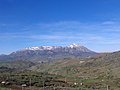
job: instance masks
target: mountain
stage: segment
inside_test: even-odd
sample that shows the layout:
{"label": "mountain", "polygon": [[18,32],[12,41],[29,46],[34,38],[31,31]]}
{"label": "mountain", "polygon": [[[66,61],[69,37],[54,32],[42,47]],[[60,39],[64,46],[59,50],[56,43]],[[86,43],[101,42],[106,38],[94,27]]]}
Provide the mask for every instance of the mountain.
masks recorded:
{"label": "mountain", "polygon": [[85,47],[78,44],[73,44],[69,46],[45,46],[33,47],[27,48],[20,50],[19,50],[15,52],[10,53],[12,54],[6,55],[1,55],[0,58],[1,61],[5,61],[24,60],[35,61],[44,62],[50,62],[55,60],[59,60],[69,58],[82,58],[96,55],[97,53],[90,50]]}

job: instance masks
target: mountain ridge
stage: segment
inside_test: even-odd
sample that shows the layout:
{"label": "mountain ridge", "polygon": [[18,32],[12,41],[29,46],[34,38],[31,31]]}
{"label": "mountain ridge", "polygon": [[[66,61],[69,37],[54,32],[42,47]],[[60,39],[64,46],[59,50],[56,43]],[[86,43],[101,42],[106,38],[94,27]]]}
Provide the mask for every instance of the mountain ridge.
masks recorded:
{"label": "mountain ridge", "polygon": [[3,56],[0,56],[0,61],[1,59],[4,60],[23,60],[38,61],[46,61],[44,62],[48,61],[47,62],[56,60],[60,59],[58,60],[62,59],[67,58],[83,58],[96,55],[97,54],[99,54],[95,52],[90,50],[87,48],[78,44],[73,44],[69,46],[45,46],[31,47],[19,50],[11,53],[11,54]]}
{"label": "mountain ridge", "polygon": [[53,50],[57,48],[81,48],[81,52],[82,50],[86,52],[90,52],[92,50],[87,49],[86,47],[82,46],[79,44],[72,44],[68,46],[36,46],[25,48],[17,51],[19,51],[32,50]]}

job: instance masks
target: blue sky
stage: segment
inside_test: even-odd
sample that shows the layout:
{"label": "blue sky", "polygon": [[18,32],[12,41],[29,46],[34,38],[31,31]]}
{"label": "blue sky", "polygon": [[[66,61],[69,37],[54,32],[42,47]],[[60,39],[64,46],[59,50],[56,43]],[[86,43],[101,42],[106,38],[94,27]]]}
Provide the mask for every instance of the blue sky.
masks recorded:
{"label": "blue sky", "polygon": [[69,45],[73,43],[77,43],[87,47],[95,51],[100,52],[108,52],[120,50],[120,0],[0,0],[0,54],[8,54],[12,52],[23,48],[35,46],[65,46]]}

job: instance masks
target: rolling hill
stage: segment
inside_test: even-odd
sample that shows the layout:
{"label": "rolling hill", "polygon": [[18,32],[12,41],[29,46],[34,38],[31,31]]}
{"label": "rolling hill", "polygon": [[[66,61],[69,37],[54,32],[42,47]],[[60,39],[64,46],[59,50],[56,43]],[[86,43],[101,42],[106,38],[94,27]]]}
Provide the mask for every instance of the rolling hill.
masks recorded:
{"label": "rolling hill", "polygon": [[106,53],[99,55],[98,55],[91,57],[84,58],[78,59],[72,59],[60,60],[53,63],[41,64],[39,64],[35,66],[31,67],[31,70],[33,70],[41,72],[47,72],[56,74],[72,76],[84,78],[96,78],[106,76],[108,75],[109,76],[117,78],[120,78],[120,70],[119,72],[120,66],[120,52],[114,52],[112,53]]}

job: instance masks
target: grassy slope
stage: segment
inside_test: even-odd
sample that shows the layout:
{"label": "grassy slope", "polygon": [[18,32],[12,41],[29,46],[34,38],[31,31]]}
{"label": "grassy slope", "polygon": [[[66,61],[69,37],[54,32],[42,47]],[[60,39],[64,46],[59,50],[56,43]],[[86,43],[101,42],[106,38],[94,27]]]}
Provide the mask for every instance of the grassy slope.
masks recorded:
{"label": "grassy slope", "polygon": [[92,77],[93,75],[93,77],[104,74],[108,74],[108,73],[118,77],[120,76],[118,75],[120,72],[119,73],[120,63],[120,52],[115,52],[117,53],[106,54],[100,55],[93,57],[83,59],[79,59],[75,60],[77,59],[66,60],[62,60],[52,63],[43,64],[39,64],[35,66],[34,66],[30,69],[42,72],[45,71],[51,73],[55,73],[64,75],[66,74],[81,77],[79,76],[83,76],[86,77],[84,76],[90,77],[88,76]]}
{"label": "grassy slope", "polygon": [[41,72],[47,72],[51,73],[58,74],[65,76],[68,80],[74,80],[80,82],[85,82],[86,84],[89,83],[103,83],[107,84],[106,83],[110,85],[115,88],[117,88],[114,90],[118,90],[116,89],[119,88],[119,84],[117,83],[120,83],[120,79],[119,81],[120,75],[120,52],[113,52],[115,53],[104,54],[93,57],[83,59],[73,60],[62,60],[54,63],[48,64],[44,64],[42,65],[40,64],[36,66],[34,66],[30,69],[35,70]]}

